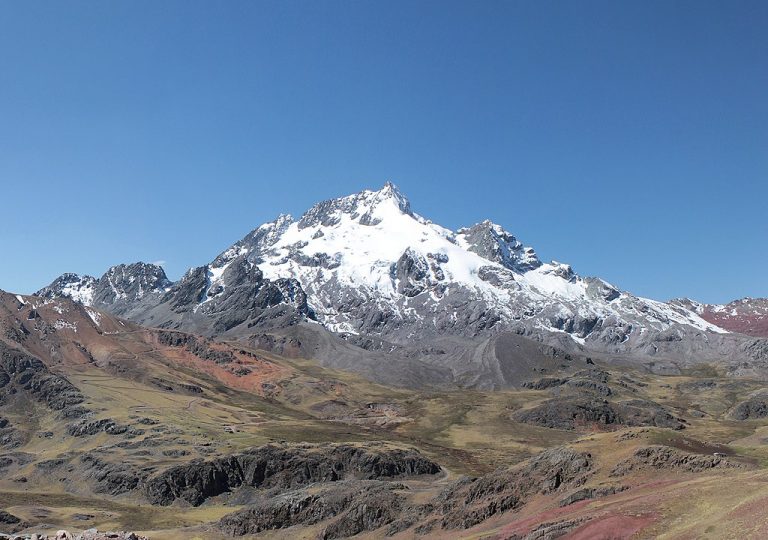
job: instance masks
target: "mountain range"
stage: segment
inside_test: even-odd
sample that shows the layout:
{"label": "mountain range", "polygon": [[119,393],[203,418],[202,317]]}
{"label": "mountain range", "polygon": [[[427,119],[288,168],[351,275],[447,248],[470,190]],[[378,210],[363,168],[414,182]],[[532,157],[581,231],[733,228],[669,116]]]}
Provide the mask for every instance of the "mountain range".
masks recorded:
{"label": "mountain range", "polygon": [[500,388],[522,384],[541,363],[562,364],[561,359],[599,358],[607,362],[642,364],[655,373],[677,373],[698,363],[718,361],[728,373],[766,374],[766,303],[742,302],[727,306],[706,306],[687,299],[664,302],[638,297],[597,277],[581,277],[567,263],[541,261],[534,251],[501,226],[487,220],[453,232],[419,215],[395,185],[388,183],[376,191],[370,190],[318,203],[297,219],[287,214],[259,226],[203,266],[191,269],[176,282],[170,281],[161,267],[147,263],[118,264],[99,278],[66,273],[35,294],[45,298],[65,297],[146,326],[187,331],[210,337],[233,339],[282,353],[288,343],[299,354],[319,360],[326,366],[354,371],[381,383],[422,387],[448,385],[482,388]]}

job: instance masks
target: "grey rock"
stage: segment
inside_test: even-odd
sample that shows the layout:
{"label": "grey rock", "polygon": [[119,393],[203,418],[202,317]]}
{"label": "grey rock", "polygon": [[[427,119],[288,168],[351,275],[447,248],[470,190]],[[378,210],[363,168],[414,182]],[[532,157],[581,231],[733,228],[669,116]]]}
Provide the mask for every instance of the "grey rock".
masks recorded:
{"label": "grey rock", "polygon": [[685,422],[654,402],[645,400],[632,400],[615,403],[587,396],[567,396],[560,398],[551,399],[533,407],[517,411],[511,416],[517,421],[554,429],[573,430],[594,424],[606,426],[616,425],[635,426],[652,426],[669,428],[677,430],[685,429]]}
{"label": "grey rock", "polygon": [[339,482],[316,489],[310,493],[306,490],[299,490],[275,497],[265,498],[258,503],[220,519],[219,527],[229,534],[237,536],[257,534],[265,531],[301,525],[311,525],[339,517],[324,528],[319,537],[327,539],[344,538],[366,531],[372,531],[392,522],[399,514],[403,506],[403,498],[393,490],[406,489],[402,484],[386,482],[353,480]]}
{"label": "grey rock", "polygon": [[315,482],[333,482],[349,478],[368,479],[393,478],[405,475],[435,474],[440,471],[440,467],[414,450],[381,450],[348,445],[290,446],[265,445],[245,453],[172,467],[147,480],[144,486],[145,495],[153,504],[168,505],[179,499],[195,506],[210,498],[242,486],[289,489]]}
{"label": "grey rock", "polygon": [[700,472],[715,468],[739,468],[743,466],[734,463],[719,455],[705,455],[686,453],[671,447],[660,445],[639,448],[632,457],[617,464],[611,472],[610,476],[623,476],[634,470],[650,468],[660,470],[672,470],[684,472]]}
{"label": "grey rock", "polygon": [[737,404],[730,413],[731,418],[741,421],[768,417],[768,394],[761,392]]}
{"label": "grey rock", "polygon": [[594,462],[590,454],[577,452],[568,448],[559,447],[547,450],[531,458],[519,466],[508,469],[500,469],[481,478],[459,480],[446,489],[438,498],[436,502],[442,517],[441,524],[446,529],[470,528],[500,513],[519,508],[537,493],[550,493],[582,485],[593,470]]}

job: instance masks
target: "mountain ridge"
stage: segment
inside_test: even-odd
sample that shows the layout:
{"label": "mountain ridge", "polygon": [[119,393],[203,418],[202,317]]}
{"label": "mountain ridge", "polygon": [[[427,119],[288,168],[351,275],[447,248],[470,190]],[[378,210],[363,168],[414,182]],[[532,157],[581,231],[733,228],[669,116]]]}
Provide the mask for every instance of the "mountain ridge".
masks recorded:
{"label": "mountain ridge", "polygon": [[597,277],[580,277],[568,264],[541,261],[534,251],[501,226],[487,220],[452,232],[415,213],[409,200],[390,182],[379,188],[316,203],[298,219],[285,214],[252,230],[203,266],[192,268],[176,282],[170,282],[159,266],[141,263],[112,267],[102,278],[63,276],[37,293],[46,297],[68,296],[143,325],[195,332],[206,336],[257,342],[263,332],[314,344],[305,352],[334,367],[356,370],[390,384],[396,375],[373,364],[385,362],[394,370],[413,365],[427,379],[435,368],[447,370],[450,378],[487,388],[517,383],[502,375],[496,337],[507,334],[553,347],[565,355],[609,357],[654,365],[651,369],[678,370],[693,362],[720,359],[724,351],[742,350],[744,340],[700,316],[694,307],[678,302],[666,303],[635,296]]}

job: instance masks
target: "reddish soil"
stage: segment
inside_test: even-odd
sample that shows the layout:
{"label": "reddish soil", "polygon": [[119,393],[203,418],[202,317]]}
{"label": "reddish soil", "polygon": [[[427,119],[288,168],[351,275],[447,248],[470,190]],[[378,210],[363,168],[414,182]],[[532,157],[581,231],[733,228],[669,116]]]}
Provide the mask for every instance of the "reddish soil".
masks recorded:
{"label": "reddish soil", "polygon": [[[211,348],[223,350],[230,350],[236,358],[235,362],[220,365],[208,360],[203,360],[183,348],[165,347],[158,348],[166,358],[184,366],[209,375],[229,387],[249,391],[263,396],[267,393],[266,388],[261,384],[266,383],[274,386],[269,393],[273,394],[279,391],[279,381],[286,379],[291,375],[291,371],[287,368],[254,356],[244,355],[228,347],[217,344]],[[240,374],[236,373],[241,367],[251,371],[248,373]]]}
{"label": "reddish soil", "polygon": [[768,299],[762,298],[754,299],[747,298],[729,303],[724,306],[706,306],[700,316],[711,323],[733,332],[737,332],[756,337],[768,337]]}
{"label": "reddish soil", "polygon": [[646,527],[654,523],[656,519],[656,514],[632,515],[625,515],[617,514],[598,517],[589,521],[563,537],[564,539],[573,540],[617,540],[628,539]]}

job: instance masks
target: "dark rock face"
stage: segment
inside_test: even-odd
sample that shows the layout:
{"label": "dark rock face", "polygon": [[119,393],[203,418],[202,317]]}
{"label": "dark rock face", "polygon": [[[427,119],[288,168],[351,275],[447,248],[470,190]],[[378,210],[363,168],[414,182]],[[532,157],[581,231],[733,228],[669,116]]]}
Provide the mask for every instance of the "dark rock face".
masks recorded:
{"label": "dark rock face", "polygon": [[110,268],[99,280],[94,289],[93,303],[97,306],[102,305],[109,305],[119,302],[134,302],[140,300],[146,294],[161,291],[169,287],[171,283],[161,266],[140,262],[131,264],[121,264]]}
{"label": "dark rock face", "polygon": [[542,390],[560,386],[564,384],[570,380],[567,378],[561,378],[545,377],[535,381],[531,381],[523,383],[522,386],[524,388],[536,390]]}
{"label": "dark rock face", "polygon": [[239,536],[299,525],[311,525],[339,516],[321,532],[320,537],[324,539],[346,538],[367,531],[375,530],[394,521],[403,507],[403,497],[394,491],[406,489],[402,484],[376,481],[341,481],[334,485],[326,486],[310,494],[305,490],[263,500],[252,506],[224,517],[219,523],[219,528],[232,535]]}
{"label": "dark rock face", "polygon": [[591,334],[597,327],[600,322],[599,318],[595,316],[584,317],[578,314],[568,316],[564,316],[557,305],[543,309],[541,314],[546,320],[550,327],[579,337],[584,338]]}
{"label": "dark rock face", "polygon": [[523,246],[513,235],[489,221],[485,221],[459,231],[468,244],[468,249],[484,258],[501,264],[507,268],[519,272],[523,272],[537,268],[542,264],[532,248]]}
{"label": "dark rock face", "polygon": [[103,432],[112,435],[116,435],[124,433],[128,431],[128,427],[119,425],[113,420],[108,418],[93,420],[86,418],[67,427],[67,432],[74,437],[82,437],[91,436]]}
{"label": "dark rock face", "polygon": [[591,392],[603,396],[611,396],[613,393],[612,389],[607,385],[603,383],[588,379],[574,378],[567,381],[565,384],[570,387],[579,390]]}
{"label": "dark rock face", "polygon": [[428,279],[430,271],[428,261],[412,250],[408,249],[401,256],[398,260],[393,270],[394,278],[397,283],[397,288],[398,292],[408,297],[412,297],[416,296],[425,290],[429,284]]}
{"label": "dark rock face", "polygon": [[548,400],[532,408],[518,411],[512,415],[516,421],[554,429],[573,430],[580,426],[592,424],[610,425],[619,423],[619,418],[615,410],[607,401],[582,398]]}
{"label": "dark rock face", "polygon": [[132,491],[137,488],[147,475],[145,472],[138,470],[131,466],[123,463],[112,463],[102,459],[93,453],[87,453],[80,458],[81,462],[85,465],[88,471],[86,475],[88,479],[92,480],[95,493],[102,493],[114,496],[123,494]]}
{"label": "dark rock face", "polygon": [[314,319],[314,314],[307,303],[306,294],[297,280],[281,278],[273,281],[265,278],[257,266],[244,255],[229,259],[224,258],[221,263],[226,265],[218,282],[212,282],[213,271],[211,265],[191,270],[170,288],[159,301],[138,307],[134,318],[140,322],[166,319],[158,325],[171,328],[186,327],[190,320],[198,320],[200,325],[216,333],[226,332],[237,326],[247,323],[249,327],[259,325],[266,326],[289,326],[305,319]]}
{"label": "dark rock face", "polygon": [[553,388],[564,386],[579,393],[587,393],[594,394],[606,397],[613,394],[611,387],[606,384],[609,378],[609,374],[603,370],[595,369],[577,371],[572,377],[547,377],[534,381],[527,382],[522,384],[523,388],[538,390]]}
{"label": "dark rock face", "polygon": [[16,516],[0,509],[0,530],[10,533],[14,533],[22,530],[28,527],[28,524]]}
{"label": "dark rock face", "polygon": [[196,356],[204,360],[211,361],[217,364],[228,364],[235,360],[233,353],[225,350],[219,350],[212,348],[209,340],[200,339],[192,335],[179,332],[167,331],[159,331],[158,336],[158,342],[163,345],[178,347],[183,347]]}
{"label": "dark rock face", "polygon": [[539,525],[526,535],[524,540],[551,540],[565,536],[567,534],[585,521],[586,518],[576,518],[578,519],[565,520],[552,523],[550,522]]}
{"label": "dark rock face", "polygon": [[7,449],[10,449],[18,447],[24,444],[24,436],[16,430],[6,418],[0,417],[0,447]]}
{"label": "dark rock face", "polygon": [[238,536],[298,525],[311,525],[329,520],[317,537],[324,539],[347,538],[364,532],[382,530],[381,535],[393,535],[411,529],[416,534],[434,533],[436,529],[463,529],[471,527],[501,513],[519,508],[539,493],[554,493],[581,486],[593,472],[594,462],[590,454],[577,452],[567,448],[554,448],[541,453],[514,467],[501,469],[479,478],[464,478],[452,483],[438,496],[422,504],[408,504],[403,492],[407,488],[399,483],[366,480],[342,481],[331,484],[300,489],[276,496],[265,494],[256,504],[222,518],[218,526],[227,533]]}
{"label": "dark rock face", "polygon": [[546,451],[528,460],[518,467],[506,470],[502,469],[478,479],[467,479],[456,482],[439,497],[438,506],[442,518],[441,523],[443,527],[448,529],[469,528],[497,514],[520,507],[536,493],[549,493],[581,485],[586,481],[594,466],[593,460],[590,454],[576,452],[567,448],[554,448]]}
{"label": "dark rock face", "polygon": [[403,497],[399,495],[390,489],[375,491],[369,490],[354,497],[344,513],[336,520],[329,524],[321,534],[322,540],[331,540],[339,538],[348,538],[366,531],[373,531],[393,522],[399,516],[403,506]]}
{"label": "dark rock face", "polygon": [[532,408],[518,411],[513,414],[513,420],[555,429],[572,430],[593,424],[601,425],[652,426],[676,429],[685,429],[684,421],[674,416],[661,406],[653,402],[644,400],[633,400],[617,403],[612,403],[605,400],[579,396],[548,400]]}
{"label": "dark rock face", "polygon": [[351,478],[366,479],[393,478],[402,475],[434,474],[440,471],[440,467],[414,450],[376,450],[348,445],[334,445],[287,447],[267,445],[242,454],[238,454],[203,462],[196,462],[171,468],[147,480],[145,487],[146,496],[153,504],[168,505],[179,499],[193,505],[199,505],[208,498],[216,496],[241,486],[288,489],[314,482],[332,482]]}
{"label": "dark rock face", "polygon": [[594,298],[600,298],[606,301],[612,301],[618,298],[621,294],[619,290],[602,280],[597,278],[584,278],[588,285],[587,286],[587,294]]}
{"label": "dark rock face", "polygon": [[84,401],[84,397],[75,386],[63,377],[51,373],[42,361],[21,351],[11,348],[0,341],[0,406],[9,401],[16,392],[23,392],[53,410],[61,411]]}
{"label": "dark rock face", "polygon": [[206,299],[207,271],[207,267],[197,267],[190,270],[162,297],[161,302],[168,304],[171,310],[177,313],[183,313],[191,306]]}
{"label": "dark rock face", "polygon": [[[285,327],[314,316],[300,283],[296,279],[284,278],[273,280],[265,279],[260,269],[244,255],[236,256],[221,254],[213,264],[192,269],[175,283],[169,281],[161,267],[144,263],[113,266],[99,279],[66,274],[36,293],[47,298],[66,296],[140,323],[163,328],[186,328],[192,330],[206,329],[208,334],[224,332],[242,324]],[[220,282],[212,282],[214,271],[223,271]],[[217,262],[227,268],[217,268]]]}
{"label": "dark rock face", "polygon": [[675,416],[662,406],[652,401],[638,399],[622,402],[617,405],[619,412],[624,424],[628,426],[652,426],[680,430],[685,428],[685,420],[679,418]]}
{"label": "dark rock face", "polygon": [[719,455],[705,455],[685,453],[676,449],[666,446],[657,445],[639,448],[632,457],[617,464],[610,474],[612,476],[622,476],[634,470],[648,468],[666,470],[674,470],[684,472],[700,472],[715,468],[737,468],[741,466],[731,462]]}
{"label": "dark rock face", "polygon": [[768,395],[764,394],[759,394],[737,404],[731,412],[730,414],[731,418],[742,421],[753,419],[758,419],[768,417]]}
{"label": "dark rock face", "polygon": [[590,500],[607,496],[624,491],[629,488],[625,486],[606,486],[608,487],[590,488],[583,488],[574,492],[562,499],[558,504],[562,507],[566,506],[585,500]]}

